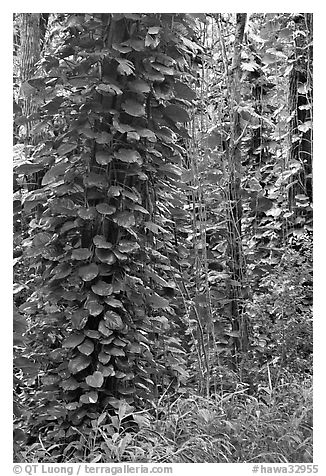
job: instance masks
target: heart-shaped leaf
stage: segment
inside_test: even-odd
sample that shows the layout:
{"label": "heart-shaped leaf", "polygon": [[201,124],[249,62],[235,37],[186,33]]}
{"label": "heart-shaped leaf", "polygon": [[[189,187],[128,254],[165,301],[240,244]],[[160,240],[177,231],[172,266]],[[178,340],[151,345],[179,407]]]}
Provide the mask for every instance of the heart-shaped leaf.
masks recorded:
{"label": "heart-shaped leaf", "polygon": [[88,319],[89,313],[89,311],[84,309],[80,309],[76,311],[71,315],[71,320],[73,328],[76,329],[80,330],[84,328]]}
{"label": "heart-shaped leaf", "polygon": [[99,388],[103,385],[104,379],[102,372],[96,371],[91,375],[86,377],[86,383],[90,386],[95,388]]}
{"label": "heart-shaped leaf", "polygon": [[98,267],[95,263],[91,263],[91,264],[84,266],[80,267],[78,271],[79,276],[85,281],[87,282],[92,280],[97,276],[99,272],[99,268]]}
{"label": "heart-shaped leaf", "polygon": [[111,355],[103,352],[100,352],[99,356],[98,354],[98,360],[104,365],[106,365],[111,359]]}
{"label": "heart-shaped leaf", "polygon": [[103,249],[100,248],[96,249],[96,255],[101,262],[111,265],[115,263],[116,262],[116,258],[115,254],[111,251],[107,249]]}
{"label": "heart-shaped leaf", "polygon": [[68,364],[68,370],[73,374],[75,374],[83,370],[89,366],[92,360],[91,357],[83,355],[84,354],[79,354],[78,356],[70,360]]}
{"label": "heart-shaped leaf", "polygon": [[84,340],[85,338],[84,334],[80,333],[74,333],[69,336],[63,341],[62,346],[64,348],[74,348],[81,344]]}
{"label": "heart-shaped leaf", "polygon": [[113,290],[113,289],[112,285],[105,282],[101,280],[98,281],[98,282],[91,287],[94,293],[101,296],[106,296],[112,294]]}
{"label": "heart-shaped leaf", "polygon": [[120,315],[113,311],[107,311],[104,316],[105,324],[109,329],[114,330],[122,329],[124,325]]}
{"label": "heart-shaped leaf", "polygon": [[91,355],[94,350],[94,344],[90,339],[86,339],[83,343],[78,346],[78,350],[83,354],[89,356],[87,355]]}

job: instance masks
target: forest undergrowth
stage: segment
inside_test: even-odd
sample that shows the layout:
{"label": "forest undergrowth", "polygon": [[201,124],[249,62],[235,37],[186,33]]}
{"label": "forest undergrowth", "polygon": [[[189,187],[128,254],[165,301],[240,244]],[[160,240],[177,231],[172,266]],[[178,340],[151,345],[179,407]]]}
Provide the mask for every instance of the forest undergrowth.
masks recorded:
{"label": "forest undergrowth", "polygon": [[138,430],[128,427],[129,413],[109,417],[104,413],[94,422],[88,434],[76,432],[77,439],[70,443],[63,441],[49,442],[41,437],[33,444],[16,448],[16,462],[75,463],[79,462],[118,463],[124,462],[145,463],[231,463],[248,462],[283,463],[308,463],[312,461],[313,455],[312,419],[313,415],[312,384],[310,378],[299,382],[294,381],[282,384],[268,392],[262,389],[258,397],[250,396],[245,389],[206,398],[196,394],[185,396],[171,396],[161,399],[154,408],[134,414],[139,426]]}

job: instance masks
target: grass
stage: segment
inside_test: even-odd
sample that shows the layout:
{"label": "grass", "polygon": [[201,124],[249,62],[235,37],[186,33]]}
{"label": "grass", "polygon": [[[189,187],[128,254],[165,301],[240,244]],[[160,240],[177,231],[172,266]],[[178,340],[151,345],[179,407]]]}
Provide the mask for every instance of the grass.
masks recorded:
{"label": "grass", "polygon": [[21,462],[99,462],[103,463],[124,462],[151,463],[236,463],[240,462],[291,463],[312,463],[312,390],[311,381],[300,383],[283,384],[271,390],[262,389],[258,398],[248,395],[246,390],[204,398],[194,394],[188,397],[180,396],[172,402],[162,399],[152,411],[136,413],[134,417],[138,421],[139,431],[131,431],[124,428],[123,421],[118,426],[111,423],[101,424],[94,424],[88,435],[82,434],[76,429],[77,439],[67,445],[64,441],[47,446],[41,440],[30,447],[21,448],[15,457]]}

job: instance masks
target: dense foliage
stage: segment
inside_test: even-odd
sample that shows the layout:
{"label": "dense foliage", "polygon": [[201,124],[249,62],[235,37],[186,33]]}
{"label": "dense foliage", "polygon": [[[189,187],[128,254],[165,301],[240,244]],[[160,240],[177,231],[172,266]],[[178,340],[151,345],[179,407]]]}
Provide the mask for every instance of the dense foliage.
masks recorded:
{"label": "dense foliage", "polygon": [[14,237],[14,340],[15,458],[19,461],[113,461],[178,462],[311,461],[312,257],[311,131],[312,125],[312,22],[310,14],[243,14],[102,14],[17,14],[15,18]]}

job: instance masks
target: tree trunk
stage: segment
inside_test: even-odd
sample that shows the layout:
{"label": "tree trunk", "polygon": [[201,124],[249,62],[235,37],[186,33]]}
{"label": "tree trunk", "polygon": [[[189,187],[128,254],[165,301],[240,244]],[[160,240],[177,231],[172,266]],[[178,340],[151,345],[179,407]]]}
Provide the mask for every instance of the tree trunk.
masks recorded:
{"label": "tree trunk", "polygon": [[40,19],[41,15],[38,13],[22,13],[18,17],[20,38],[20,46],[18,56],[18,69],[19,67],[18,77],[20,85],[20,99],[22,115],[26,120],[24,127],[20,127],[20,136],[24,139],[27,144],[34,143],[31,132],[34,121],[28,120],[37,108],[34,97],[35,91],[27,82],[35,75],[35,66],[40,59],[41,49],[41,40]]}
{"label": "tree trunk", "polygon": [[227,194],[229,199],[228,212],[229,252],[232,280],[239,284],[230,284],[230,297],[232,301],[232,329],[235,333],[235,354],[238,350],[247,351],[248,345],[247,324],[244,320],[243,315],[243,311],[240,300],[241,296],[239,292],[245,274],[242,241],[241,221],[242,217],[242,203],[240,191],[240,187],[242,174],[241,157],[241,136],[243,133],[240,120],[240,115],[237,109],[241,101],[241,86],[240,82],[241,68],[241,51],[246,20],[246,14],[242,13],[236,15],[236,27],[233,59],[231,69],[231,80],[230,84],[231,102],[231,123],[230,146],[228,152],[229,184]]}

